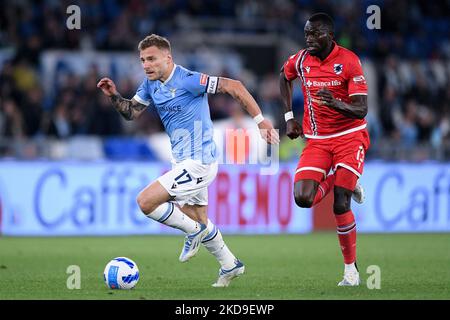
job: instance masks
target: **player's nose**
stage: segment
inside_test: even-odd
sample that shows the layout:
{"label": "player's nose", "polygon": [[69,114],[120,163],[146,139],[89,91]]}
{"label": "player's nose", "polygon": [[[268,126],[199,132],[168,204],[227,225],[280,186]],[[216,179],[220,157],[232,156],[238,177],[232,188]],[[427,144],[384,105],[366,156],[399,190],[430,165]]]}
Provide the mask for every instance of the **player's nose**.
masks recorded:
{"label": "player's nose", "polygon": [[304,39],[307,41],[305,41],[307,45],[314,45],[316,43],[316,39],[312,36],[309,36]]}

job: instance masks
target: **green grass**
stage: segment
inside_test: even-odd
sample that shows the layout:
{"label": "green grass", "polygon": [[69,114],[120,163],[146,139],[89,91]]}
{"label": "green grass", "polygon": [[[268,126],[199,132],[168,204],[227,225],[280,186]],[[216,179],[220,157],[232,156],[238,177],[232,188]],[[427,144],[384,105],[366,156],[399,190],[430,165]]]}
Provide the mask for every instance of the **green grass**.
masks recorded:
{"label": "green grass", "polygon": [[[360,287],[336,287],[337,282],[341,279],[343,268],[336,233],[316,233],[307,235],[253,236],[225,236],[228,245],[246,265],[246,274],[232,282],[229,288],[213,288],[209,286],[216,280],[219,264],[203,247],[195,258],[184,264],[177,261],[182,244],[182,237],[165,236],[48,238],[22,238],[0,237],[0,299],[450,299],[450,234],[358,234],[358,259],[362,283]],[[103,270],[107,262],[115,256],[126,256],[137,262],[141,275],[138,285],[131,291],[108,290],[102,279]],[[81,290],[69,290],[66,286],[67,277],[66,270],[69,265],[78,265],[81,269]],[[378,265],[381,269],[381,289],[367,289],[366,282],[368,276],[366,270],[369,265]]]}

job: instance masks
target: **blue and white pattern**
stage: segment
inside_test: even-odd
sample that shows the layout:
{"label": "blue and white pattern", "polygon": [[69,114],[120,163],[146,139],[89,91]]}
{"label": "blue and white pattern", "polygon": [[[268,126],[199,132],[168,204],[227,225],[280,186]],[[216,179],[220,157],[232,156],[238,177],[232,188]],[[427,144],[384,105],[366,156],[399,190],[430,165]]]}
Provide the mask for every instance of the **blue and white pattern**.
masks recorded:
{"label": "blue and white pattern", "polygon": [[213,130],[208,101],[208,93],[216,93],[219,78],[210,76],[197,72],[189,70],[181,66],[175,65],[172,72],[166,81],[144,79],[133,98],[140,103],[155,109],[159,116],[170,139],[173,157],[177,163],[187,159],[193,159],[205,164],[214,163],[218,157],[218,152],[213,137]]}
{"label": "blue and white pattern", "polygon": [[113,259],[109,262],[105,268],[104,273],[104,280],[109,289],[130,289],[134,288],[139,280],[139,271],[136,263],[132,260],[126,257],[118,257]]}
{"label": "blue and white pattern", "polygon": [[185,238],[185,242],[181,253],[179,259],[182,263],[187,261],[195,255],[198,251],[201,243],[204,238],[208,233],[207,227],[205,224],[199,223],[200,227],[200,229],[197,233],[188,235]]}
{"label": "blue and white pattern", "polygon": [[217,236],[218,232],[218,229],[215,224],[213,228],[214,229],[210,232],[208,234],[202,241],[202,243],[204,243],[212,240]]}

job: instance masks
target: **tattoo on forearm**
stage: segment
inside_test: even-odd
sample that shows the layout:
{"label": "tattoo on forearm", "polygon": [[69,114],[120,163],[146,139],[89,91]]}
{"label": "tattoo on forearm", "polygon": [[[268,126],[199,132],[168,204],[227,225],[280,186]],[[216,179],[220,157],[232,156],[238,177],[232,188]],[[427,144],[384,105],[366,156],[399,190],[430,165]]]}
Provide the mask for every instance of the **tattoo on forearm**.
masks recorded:
{"label": "tattoo on forearm", "polygon": [[146,107],[145,105],[138,103],[134,104],[132,100],[127,99],[123,98],[120,94],[116,94],[111,96],[110,99],[115,109],[127,120],[132,120],[136,118]]}

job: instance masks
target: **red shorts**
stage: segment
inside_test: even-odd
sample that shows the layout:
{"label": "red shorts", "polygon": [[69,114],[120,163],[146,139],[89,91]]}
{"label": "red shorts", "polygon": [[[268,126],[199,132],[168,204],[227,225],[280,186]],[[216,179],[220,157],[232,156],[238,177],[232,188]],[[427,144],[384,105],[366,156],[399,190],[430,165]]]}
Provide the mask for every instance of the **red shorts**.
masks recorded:
{"label": "red shorts", "polygon": [[320,182],[325,179],[330,169],[334,170],[336,174],[335,185],[351,190],[354,190],[357,181],[363,171],[365,154],[370,145],[370,141],[367,129],[363,129],[358,131],[341,136],[325,139],[308,139],[305,147],[302,152],[295,174],[295,182],[300,180],[311,179]]}

